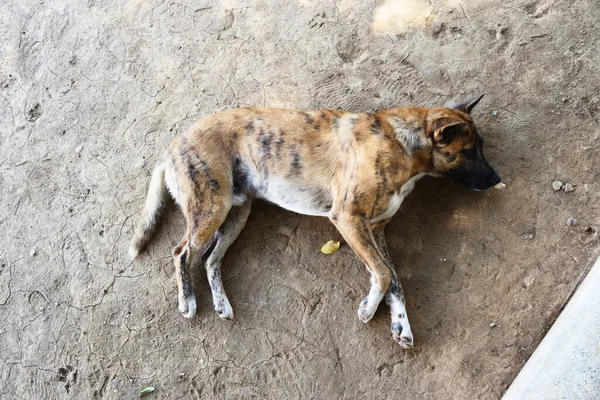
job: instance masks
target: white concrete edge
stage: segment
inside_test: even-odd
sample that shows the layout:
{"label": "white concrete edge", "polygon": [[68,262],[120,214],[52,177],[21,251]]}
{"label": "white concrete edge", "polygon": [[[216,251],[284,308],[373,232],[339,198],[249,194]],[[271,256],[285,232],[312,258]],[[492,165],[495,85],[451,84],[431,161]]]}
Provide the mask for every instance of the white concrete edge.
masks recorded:
{"label": "white concrete edge", "polygon": [[598,258],[563,311],[559,316],[538,347],[517,376],[502,399],[507,400],[518,400],[541,399],[545,400],[562,399],[600,399],[600,258]]}

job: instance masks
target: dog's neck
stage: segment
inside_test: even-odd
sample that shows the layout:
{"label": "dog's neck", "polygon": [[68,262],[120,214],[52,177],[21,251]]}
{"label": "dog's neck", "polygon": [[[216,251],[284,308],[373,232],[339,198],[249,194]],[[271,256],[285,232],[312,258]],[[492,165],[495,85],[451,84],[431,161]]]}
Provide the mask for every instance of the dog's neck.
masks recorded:
{"label": "dog's neck", "polygon": [[394,131],[396,138],[401,144],[405,151],[410,156],[419,151],[429,149],[431,146],[431,141],[425,135],[424,127],[402,119],[393,117],[389,119]]}
{"label": "dog's neck", "polygon": [[399,141],[409,156],[420,150],[426,149],[430,149],[432,145],[431,140],[426,133],[426,109],[419,107],[407,107],[403,108],[397,108],[381,111],[380,115],[386,119],[390,124],[398,141]]}
{"label": "dog's neck", "polygon": [[393,129],[395,137],[401,145],[409,158],[413,159],[414,170],[411,175],[419,173],[433,173],[432,156],[432,142],[426,131],[427,127],[426,116],[423,109],[418,107],[408,107],[406,108],[399,108],[383,111],[381,112],[381,116],[385,118],[390,124]]}

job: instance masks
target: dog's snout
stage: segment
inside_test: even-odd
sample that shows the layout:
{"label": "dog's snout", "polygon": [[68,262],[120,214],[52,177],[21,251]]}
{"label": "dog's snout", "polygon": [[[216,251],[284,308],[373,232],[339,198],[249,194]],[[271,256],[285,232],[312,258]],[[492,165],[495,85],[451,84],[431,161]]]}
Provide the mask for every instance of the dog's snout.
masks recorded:
{"label": "dog's snout", "polygon": [[491,179],[491,185],[494,186],[501,182],[501,180],[500,176],[496,173],[495,172]]}

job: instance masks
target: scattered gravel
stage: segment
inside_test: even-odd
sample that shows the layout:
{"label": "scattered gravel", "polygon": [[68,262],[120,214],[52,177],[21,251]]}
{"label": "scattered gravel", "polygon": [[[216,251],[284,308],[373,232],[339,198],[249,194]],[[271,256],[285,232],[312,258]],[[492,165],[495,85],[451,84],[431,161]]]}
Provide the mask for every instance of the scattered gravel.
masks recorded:
{"label": "scattered gravel", "polygon": [[557,180],[552,183],[552,188],[556,191],[560,190],[564,184],[560,181]]}

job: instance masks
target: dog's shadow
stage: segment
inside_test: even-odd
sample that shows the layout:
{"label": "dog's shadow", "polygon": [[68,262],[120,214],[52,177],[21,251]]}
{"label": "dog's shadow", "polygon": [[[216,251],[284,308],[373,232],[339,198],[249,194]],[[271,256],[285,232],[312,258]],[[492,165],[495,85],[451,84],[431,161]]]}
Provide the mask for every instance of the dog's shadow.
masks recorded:
{"label": "dog's shadow", "polygon": [[[415,190],[406,199],[386,229],[388,248],[404,289],[411,324],[419,342],[428,341],[438,334],[447,319],[453,316],[461,305],[448,299],[471,284],[463,270],[469,267],[464,259],[458,259],[466,247],[476,247],[486,218],[485,213],[499,201],[492,191],[474,192],[446,178],[424,178],[417,185]],[[261,302],[276,278],[270,278],[269,273],[294,274],[293,268],[308,268],[309,272],[298,272],[294,279],[303,279],[319,269],[322,259],[313,259],[314,248],[326,238],[335,238],[335,228],[327,219],[301,216],[261,201],[256,201],[246,227],[223,260],[223,274],[225,286],[238,317],[252,318],[252,314],[259,305],[239,301],[244,298],[252,302]],[[175,204],[171,200],[166,207],[160,227],[153,242],[157,250],[177,244],[185,232],[185,220]],[[352,300],[342,305],[350,310],[355,308],[368,285],[367,273],[356,255],[345,253],[345,259],[355,260],[354,273],[344,277],[346,284],[355,286],[347,291],[332,294],[335,298]],[[191,271],[200,316],[213,312],[210,292],[203,266],[197,266]],[[378,327],[373,340],[384,340],[389,334],[389,312],[387,307],[380,307],[371,324]],[[285,249],[292,245],[298,253],[304,253],[302,265],[291,265]],[[335,282],[340,279],[340,272],[335,267],[320,271],[327,282]],[[282,230],[292,231],[299,228],[304,233],[290,236],[287,244],[282,244]],[[175,272],[171,259],[163,263],[165,272]],[[176,290],[174,278],[171,293],[176,301]],[[255,265],[261,265],[271,271],[266,274]],[[240,275],[235,281],[227,282],[231,277]],[[302,237],[307,231],[311,237]]]}

